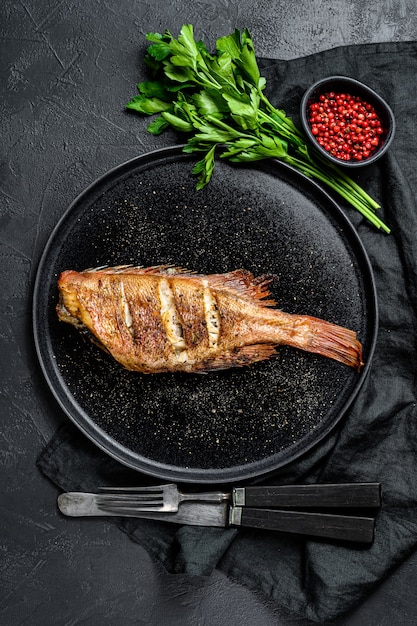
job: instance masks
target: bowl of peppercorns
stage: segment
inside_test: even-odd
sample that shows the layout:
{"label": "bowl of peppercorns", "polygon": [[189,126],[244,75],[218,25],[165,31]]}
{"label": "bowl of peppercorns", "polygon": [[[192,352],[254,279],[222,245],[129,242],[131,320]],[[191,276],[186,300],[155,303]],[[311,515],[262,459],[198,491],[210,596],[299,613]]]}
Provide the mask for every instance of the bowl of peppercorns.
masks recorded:
{"label": "bowl of peppercorns", "polygon": [[395,130],[395,118],[389,105],[373,90],[355,79],[344,76],[332,76],[321,80],[312,85],[303,96],[300,109],[301,121],[305,132],[316,149],[333,163],[349,167],[359,167],[373,163],[386,153],[393,139]]}

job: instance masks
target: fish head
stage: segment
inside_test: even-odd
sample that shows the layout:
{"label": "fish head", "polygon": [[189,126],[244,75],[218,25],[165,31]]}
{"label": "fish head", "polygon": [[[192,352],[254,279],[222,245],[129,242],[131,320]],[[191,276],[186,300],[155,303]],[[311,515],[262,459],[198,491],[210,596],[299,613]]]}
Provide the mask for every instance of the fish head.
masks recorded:
{"label": "fish head", "polygon": [[87,322],[91,323],[91,319],[87,320],[86,317],[90,317],[88,313],[82,305],[80,300],[80,296],[85,288],[85,279],[82,273],[79,273],[73,270],[68,270],[61,273],[58,282],[59,299],[56,307],[57,315],[60,320],[71,324],[79,328],[89,326]]}
{"label": "fish head", "polygon": [[85,336],[105,351],[110,353],[123,351],[127,339],[132,341],[132,335],[128,332],[120,333],[120,317],[118,313],[119,298],[114,296],[118,289],[117,281],[112,281],[112,276],[108,273],[97,270],[87,270],[80,272],[72,270],[66,270],[59,275],[58,284],[59,298],[56,307],[58,319],[72,325]]}

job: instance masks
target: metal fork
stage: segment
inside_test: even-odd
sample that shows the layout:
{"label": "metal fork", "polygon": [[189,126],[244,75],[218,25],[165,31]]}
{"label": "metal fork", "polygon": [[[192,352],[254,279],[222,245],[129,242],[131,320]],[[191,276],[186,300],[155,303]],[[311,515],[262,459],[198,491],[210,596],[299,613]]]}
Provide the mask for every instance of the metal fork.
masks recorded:
{"label": "metal fork", "polygon": [[180,502],[191,501],[218,503],[230,499],[231,494],[218,491],[214,492],[184,493],[179,490],[176,484],[166,484],[157,486],[141,487],[99,487],[99,493],[96,497],[96,503],[102,510],[111,511],[121,510],[134,512],[136,511],[178,512]]}

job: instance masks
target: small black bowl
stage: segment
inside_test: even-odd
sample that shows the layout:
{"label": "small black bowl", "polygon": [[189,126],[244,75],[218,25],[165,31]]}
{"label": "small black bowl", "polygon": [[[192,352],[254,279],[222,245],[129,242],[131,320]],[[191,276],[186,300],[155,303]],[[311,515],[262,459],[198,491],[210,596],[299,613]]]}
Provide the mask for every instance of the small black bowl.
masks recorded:
{"label": "small black bowl", "polygon": [[[387,103],[373,90],[357,80],[343,76],[332,76],[320,80],[312,85],[305,93],[301,101],[300,110],[301,122],[307,136],[317,150],[331,162],[344,167],[356,168],[365,166],[375,162],[387,151],[393,139],[395,131],[395,120],[393,112]],[[353,160],[344,160],[334,156],[320,145],[311,131],[308,111],[311,104],[319,100],[320,95],[330,92],[343,93],[360,97],[360,99],[372,105],[381,122],[383,130],[378,147],[366,158],[359,161]]]}

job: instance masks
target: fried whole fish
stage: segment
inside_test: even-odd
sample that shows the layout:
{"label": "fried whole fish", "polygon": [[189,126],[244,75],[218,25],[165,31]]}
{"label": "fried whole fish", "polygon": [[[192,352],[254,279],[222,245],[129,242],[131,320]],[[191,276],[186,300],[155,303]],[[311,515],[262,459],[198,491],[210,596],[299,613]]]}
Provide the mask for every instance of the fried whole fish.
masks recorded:
{"label": "fried whole fish", "polygon": [[180,268],[165,266],[142,268],[130,266],[91,269],[80,272],[69,270],[62,273],[58,280],[59,298],[57,312],[59,319],[89,332],[90,337],[127,369],[144,373],[177,372],[201,372],[247,365],[270,358],[281,344],[329,357],[359,370],[362,366],[362,347],[353,331],[314,317],[284,313],[275,307],[276,303],[270,299],[268,285],[272,279],[265,275],[256,278],[248,271],[238,270],[223,274],[199,275]]}

